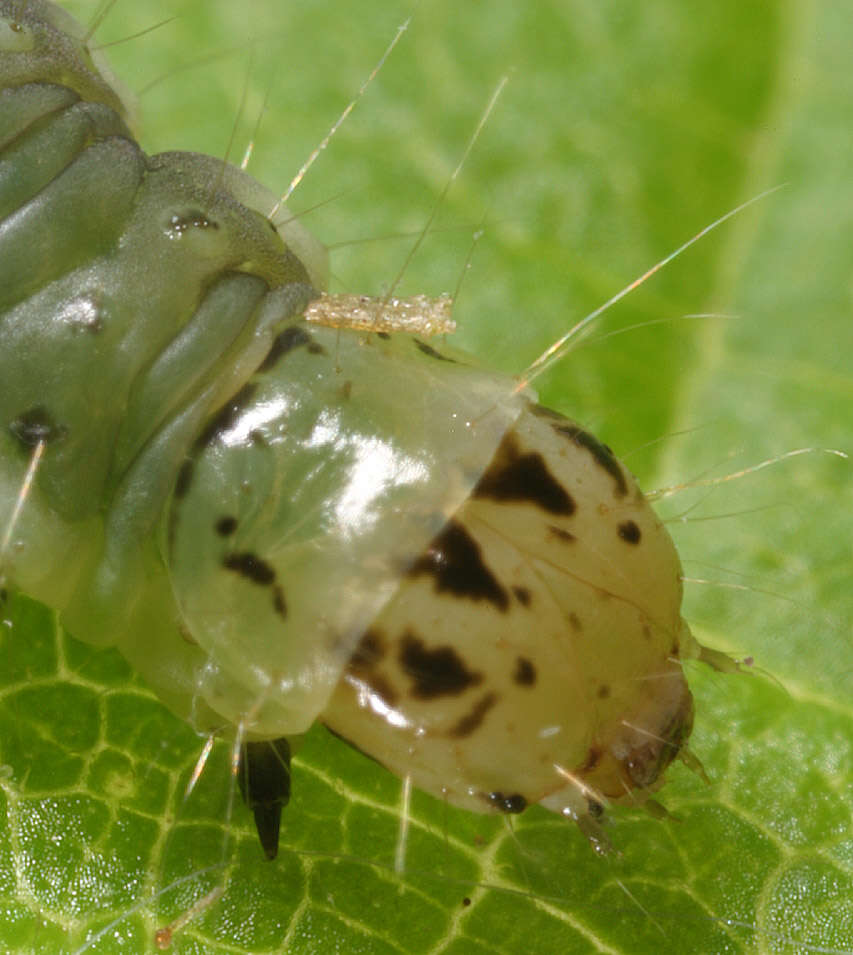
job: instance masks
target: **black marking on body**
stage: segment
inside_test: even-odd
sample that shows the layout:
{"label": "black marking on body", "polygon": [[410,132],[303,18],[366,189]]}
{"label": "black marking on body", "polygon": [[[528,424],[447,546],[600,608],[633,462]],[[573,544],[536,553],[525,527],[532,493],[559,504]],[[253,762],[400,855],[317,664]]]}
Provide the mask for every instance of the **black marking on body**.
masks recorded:
{"label": "black marking on body", "polygon": [[286,619],[288,611],[286,600],[283,589],[278,583],[273,586],[273,606],[275,611],[282,619]]}
{"label": "black marking on body", "polygon": [[247,552],[233,552],[225,555],[222,562],[225,568],[236,573],[255,584],[262,586],[270,586],[275,582],[276,574],[274,569],[261,558],[254,553],[246,551]]}
{"label": "black marking on body", "polygon": [[513,586],[512,591],[519,603],[526,608],[530,606],[532,601],[532,596],[530,591],[528,588],[521,586]]}
{"label": "black marking on body", "polygon": [[595,461],[612,479],[614,483],[614,497],[623,498],[628,492],[628,485],[622,468],[610,449],[591,434],[579,426],[565,419],[560,424],[555,421],[552,425],[555,432],[567,438],[575,445],[589,452]]}
{"label": "black marking on body", "polygon": [[452,646],[442,646],[435,648],[428,648],[422,639],[408,629],[400,641],[399,662],[403,671],[413,683],[410,692],[413,697],[420,699],[432,699],[442,696],[457,696],[482,682],[482,674],[468,669],[464,661]]}
{"label": "black marking on body", "polygon": [[248,581],[259,586],[270,587],[272,591],[272,603],[275,613],[283,619],[287,618],[288,609],[284,591],[280,584],[276,582],[276,574],[275,569],[255,553],[248,551],[242,552],[232,552],[225,555],[222,562],[224,568],[239,575]]}
{"label": "black marking on body", "polygon": [[642,534],[638,525],[632,520],[628,520],[618,524],[617,533],[620,538],[627,543],[633,545],[639,544]]}
{"label": "black marking on body", "polygon": [[256,370],[261,373],[270,371],[281,358],[298,347],[316,344],[310,334],[301,325],[290,325],[276,336],[267,354]]}
{"label": "black marking on body", "polygon": [[376,333],[379,338],[383,340],[389,340],[391,337],[390,333],[384,331],[380,331]]}
{"label": "black marking on body", "polygon": [[597,692],[598,699],[607,699],[610,697],[611,691],[609,684],[601,684]]}
{"label": "black marking on body", "polygon": [[[174,490],[174,496],[178,499],[183,498],[187,493],[192,483],[194,472],[194,461],[189,458],[184,460],[179,469]],[[170,528],[170,532],[174,529]]]}
{"label": "black marking on body", "polygon": [[60,441],[67,436],[68,430],[66,426],[57,424],[50,412],[42,405],[37,405],[23,412],[9,424],[9,430],[21,445],[28,448],[36,447],[39,443],[50,444]]}
{"label": "black marking on body", "polygon": [[575,632],[580,632],[584,629],[581,621],[575,612],[570,612],[568,616],[568,620],[570,625]]}
{"label": "black marking on body", "polygon": [[576,539],[575,535],[555,525],[548,525],[549,536],[563,543],[573,543]]}
{"label": "black marking on body", "polygon": [[225,432],[234,427],[240,416],[253,399],[258,387],[253,382],[246,382],[241,389],[218,410],[205,426],[195,443],[195,447],[199,449],[211,445]]}
{"label": "black marking on body", "polygon": [[455,739],[463,739],[474,733],[482,724],[486,716],[498,701],[498,695],[492,692],[488,692],[477,701],[469,712],[459,719],[449,731],[448,735]]}
{"label": "black marking on body", "polygon": [[549,513],[570,516],[575,512],[576,506],[570,495],[550,472],[542,455],[537,452],[522,452],[515,432],[509,432],[503,439],[489,466],[473,490],[473,497],[490,499],[502,502],[521,502],[533,504]]}
{"label": "black marking on body", "polygon": [[417,338],[413,338],[413,341],[416,347],[424,354],[429,357],[442,361],[453,363],[457,363],[454,359],[444,355],[439,352],[429,344]]}
{"label": "black marking on body", "polygon": [[386,657],[388,650],[387,643],[381,631],[376,628],[370,628],[365,632],[348,663],[347,670],[353,679],[348,681],[365,685],[370,692],[390,707],[394,707],[398,700],[398,694],[389,681],[379,670],[379,666]]}
{"label": "black marking on body", "polygon": [[384,636],[378,628],[369,628],[363,635],[350,660],[349,665],[351,669],[360,671],[372,669],[387,656],[387,644]]}
{"label": "black marking on body", "polygon": [[219,518],[214,525],[215,531],[219,536],[224,537],[230,536],[236,531],[238,524],[237,518],[227,515]]}
{"label": "black marking on body", "polygon": [[324,346],[314,340],[308,343],[306,349],[310,355],[326,355],[328,354]]}
{"label": "black marking on body", "polygon": [[509,607],[509,596],[484,561],[481,548],[462,525],[454,521],[450,521],[408,571],[410,578],[429,574],[433,579],[435,590],[440,593],[448,592],[458,597],[471,599],[475,601],[486,600],[504,613]]}
{"label": "black marking on body", "polygon": [[507,795],[498,791],[481,794],[493,808],[505,814],[518,814],[524,811],[527,806],[527,800],[520,794]]}
{"label": "black marking on body", "polygon": [[520,656],[516,660],[516,667],[513,676],[513,680],[516,685],[527,687],[534,687],[537,681],[537,672],[533,663],[527,658]]}

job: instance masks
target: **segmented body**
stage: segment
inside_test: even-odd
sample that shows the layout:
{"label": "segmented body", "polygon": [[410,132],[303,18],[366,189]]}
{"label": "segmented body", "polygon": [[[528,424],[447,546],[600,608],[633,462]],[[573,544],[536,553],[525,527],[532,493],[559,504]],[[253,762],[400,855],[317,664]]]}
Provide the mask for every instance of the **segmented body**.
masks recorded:
{"label": "segmented body", "polygon": [[[539,407],[507,377],[480,370],[466,357],[408,334],[311,327],[300,317],[325,278],[322,250],[297,228],[277,229],[264,215],[265,196],[248,178],[207,157],[178,153],[146,157],[127,128],[119,99],[94,66],[76,25],[50,3],[3,0],[0,51],[0,335],[2,501],[12,507],[38,449],[39,469],[3,561],[6,580],[58,609],[70,630],[85,641],[116,644],[173,709],[206,731],[233,724],[255,742],[300,736],[317,719],[419,787],[470,809],[517,812],[533,801],[578,818],[607,800],[654,788],[691,731],[692,703],[679,660],[699,652],[680,616],[680,566],[673,544],[630,475],[605,446],[568,419]],[[261,815],[286,796],[286,780],[276,779],[262,797],[246,793]]]}

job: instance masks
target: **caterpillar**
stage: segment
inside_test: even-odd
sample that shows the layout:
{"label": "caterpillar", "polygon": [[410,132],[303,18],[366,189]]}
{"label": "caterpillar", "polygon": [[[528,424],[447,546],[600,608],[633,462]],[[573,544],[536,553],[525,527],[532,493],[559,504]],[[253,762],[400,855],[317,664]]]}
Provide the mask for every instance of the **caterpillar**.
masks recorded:
{"label": "caterpillar", "polygon": [[[707,931],[707,926],[703,924],[702,929],[703,931]],[[67,485],[64,485],[66,488],[67,490]],[[567,890],[563,889],[564,892]]]}

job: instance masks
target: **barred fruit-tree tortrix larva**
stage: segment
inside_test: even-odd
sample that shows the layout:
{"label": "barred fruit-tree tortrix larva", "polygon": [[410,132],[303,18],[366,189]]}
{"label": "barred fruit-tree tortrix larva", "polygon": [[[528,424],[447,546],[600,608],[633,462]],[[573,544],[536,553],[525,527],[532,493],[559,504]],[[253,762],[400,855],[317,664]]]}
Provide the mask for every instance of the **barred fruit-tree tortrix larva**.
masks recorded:
{"label": "barred fruit-tree tortrix larva", "polygon": [[[263,568],[260,568],[256,565],[248,564],[244,561],[242,563],[236,558],[246,554],[248,549],[244,549],[241,547],[231,556],[233,557],[232,564],[238,566],[248,567],[254,574],[257,570],[256,576],[263,576]],[[65,484],[61,481],[56,483],[63,484],[63,491],[70,499],[77,500],[79,496],[79,487],[76,491],[73,486]],[[194,566],[189,566],[193,561],[194,556],[198,553],[198,549],[193,550],[191,544],[187,558],[183,565],[188,572],[197,570]],[[122,578],[129,586],[134,579],[135,572],[133,568],[123,567],[122,572]],[[264,592],[264,601],[267,606],[274,606],[273,601],[275,597],[274,589],[270,586],[265,589],[271,593]],[[210,594],[210,590],[206,587],[200,586],[191,586],[191,592],[202,597],[206,592]],[[173,468],[173,464],[168,462],[167,457],[162,456],[151,459],[156,463],[160,462],[165,469]],[[243,662],[239,659],[232,660],[232,669],[238,669],[243,666]],[[200,507],[200,513],[202,516],[210,514],[210,507],[206,505]],[[198,490],[199,484],[195,482],[199,479],[199,473],[197,470],[193,477],[194,487]],[[49,427],[49,422],[46,424],[38,419],[36,419],[36,425]],[[145,405],[139,413],[141,419],[144,420],[145,416]],[[153,605],[156,607],[163,607],[162,601],[155,600]],[[249,580],[262,590],[266,585]],[[235,585],[247,580],[244,574],[242,580],[235,578]],[[156,405],[159,395],[155,395],[152,400],[152,404]],[[230,639],[226,637],[226,643],[230,646],[234,646]],[[101,493],[99,489],[94,488],[93,493],[97,494]],[[187,693],[180,694],[183,700],[187,698]],[[255,688],[250,689],[250,696],[255,693]],[[748,646],[750,645],[745,636],[744,643]],[[180,531],[181,520],[179,520],[177,529]],[[82,382],[82,374],[76,381]],[[294,612],[291,607],[287,607],[289,612]],[[132,429],[130,429],[131,436],[130,440],[132,444]],[[252,467],[252,473],[256,472],[256,468]],[[283,596],[288,597],[286,589]],[[214,591],[213,596],[215,597],[219,595]],[[55,603],[58,597],[54,597],[53,602]],[[485,700],[485,694],[480,698]],[[122,421],[127,421],[127,418],[123,418]],[[28,421],[24,419],[24,425]],[[94,407],[98,407],[97,402]],[[29,410],[24,407],[24,411]],[[222,515],[225,516],[234,516],[232,515]],[[348,433],[352,430],[350,427]],[[102,496],[101,500],[105,499]],[[236,571],[231,572],[236,574]],[[138,573],[136,578],[138,580]]]}
{"label": "barred fruit-tree tortrix larva", "polygon": [[323,279],[322,255],[292,224],[278,231],[262,212],[275,206],[252,182],[216,160],[183,152],[147,157],[132,140],[117,102],[57,7],[35,2],[2,8],[8,39],[3,53],[5,194],[0,256],[3,351],[0,357],[3,480],[10,503],[37,460],[35,478],[14,527],[3,570],[10,584],[53,604],[68,630],[91,643],[115,643],[169,705],[204,732],[229,724],[245,733],[243,787],[268,856],[277,853],[280,806],[289,798],[289,748],[317,719],[426,791],[469,809],[517,813],[536,802],[580,820],[589,832],[607,800],[642,800],[687,742],[694,710],[679,660],[701,655],[680,615],[681,569],[670,538],[623,466],[583,427],[541,407],[507,377],[475,368],[467,358],[412,334],[313,327],[300,317]]}

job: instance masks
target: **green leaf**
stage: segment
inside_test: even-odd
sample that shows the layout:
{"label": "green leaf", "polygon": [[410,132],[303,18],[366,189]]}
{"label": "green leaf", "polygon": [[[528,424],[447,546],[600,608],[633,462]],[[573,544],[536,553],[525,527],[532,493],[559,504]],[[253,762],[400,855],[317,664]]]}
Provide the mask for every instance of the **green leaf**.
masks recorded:
{"label": "green leaf", "polygon": [[[453,811],[419,793],[412,796],[403,875],[399,871],[401,782],[317,727],[298,754],[279,859],[267,864],[228,774],[228,744],[218,744],[189,799],[182,796],[203,742],[168,714],[113,651],[95,651],[60,634],[48,612],[18,598],[6,604],[0,636],[0,798],[0,949],[18,952],[150,952],[155,932],[185,912],[195,916],[173,934],[176,952],[545,953],[853,951],[851,500],[849,462],[814,452],[713,487],[682,491],[662,500],[685,564],[687,617],[701,642],[756,662],[743,676],[689,667],[698,714],[691,747],[704,764],[711,784],[675,765],[659,798],[678,819],[659,821],[640,811],[614,809],[609,835],[620,854],[599,859],[571,823],[534,808],[511,822]],[[770,4],[684,0],[465,4],[434,0],[420,4],[400,47],[290,202],[324,241],[354,243],[334,252],[333,268],[340,287],[376,293],[393,281],[413,241],[392,236],[422,228],[501,74],[512,70],[511,82],[403,281],[403,292],[454,290],[475,229],[485,228],[458,299],[459,342],[495,366],[518,371],[572,324],[713,219],[770,186],[786,185],[700,242],[606,316],[586,344],[536,383],[545,402],[587,423],[625,459],[648,489],[729,474],[804,446],[851,450],[853,324],[850,319],[853,242],[851,21],[844,5],[823,0]],[[97,36],[107,42],[177,13],[179,20],[110,51],[117,73],[134,89],[174,71],[140,100],[142,142],[150,149],[190,148],[223,156],[245,85],[249,96],[236,136],[240,153],[270,87],[251,169],[269,186],[281,192],[365,77],[410,9],[404,2],[317,0],[300,4],[154,1],[119,4]],[[606,339],[601,333],[662,319],[666,322]]]}

